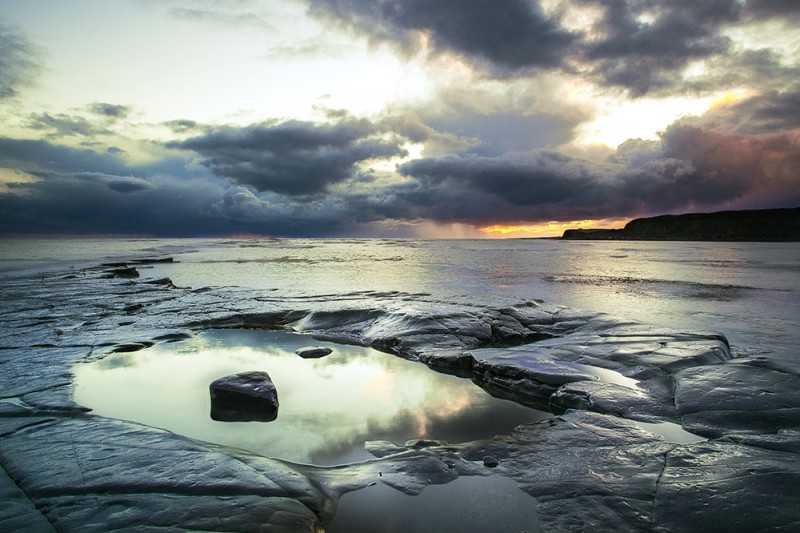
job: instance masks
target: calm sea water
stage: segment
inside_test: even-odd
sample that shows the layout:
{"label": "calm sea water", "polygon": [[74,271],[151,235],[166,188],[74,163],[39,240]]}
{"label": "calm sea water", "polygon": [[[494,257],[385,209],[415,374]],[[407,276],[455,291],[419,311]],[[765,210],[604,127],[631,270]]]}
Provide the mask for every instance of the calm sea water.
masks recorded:
{"label": "calm sea water", "polygon": [[505,305],[525,299],[534,299],[680,330],[712,330],[727,334],[737,354],[769,353],[779,357],[793,357],[800,340],[800,243],[591,242],[547,240],[441,240],[431,241],[388,239],[329,240],[267,239],[0,239],[0,273],[7,275],[134,256],[173,256],[178,263],[158,266],[144,275],[167,276],[180,286],[238,286],[274,290],[273,295],[317,295],[371,290],[431,293],[433,297],[447,300]]}

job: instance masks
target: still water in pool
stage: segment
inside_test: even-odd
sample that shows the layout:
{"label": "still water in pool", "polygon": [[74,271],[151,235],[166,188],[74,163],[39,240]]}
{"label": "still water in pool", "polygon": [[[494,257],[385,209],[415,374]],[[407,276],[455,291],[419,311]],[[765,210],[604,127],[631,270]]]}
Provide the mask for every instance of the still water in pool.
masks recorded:
{"label": "still water in pool", "polygon": [[[113,354],[94,362],[75,366],[75,400],[100,415],[139,422],[201,440],[246,449],[269,457],[322,465],[342,464],[372,458],[364,449],[365,440],[387,440],[401,444],[410,439],[421,438],[463,442],[509,433],[517,425],[546,418],[552,415],[492,397],[466,379],[435,372],[420,364],[368,348],[320,342],[304,335],[280,331],[214,330],[179,343],[162,345],[138,352]],[[219,377],[245,371],[268,371],[277,389],[280,405],[277,419],[270,422],[222,422],[211,420],[209,384]],[[330,347],[334,353],[319,359],[301,359],[294,351],[309,346]]]}

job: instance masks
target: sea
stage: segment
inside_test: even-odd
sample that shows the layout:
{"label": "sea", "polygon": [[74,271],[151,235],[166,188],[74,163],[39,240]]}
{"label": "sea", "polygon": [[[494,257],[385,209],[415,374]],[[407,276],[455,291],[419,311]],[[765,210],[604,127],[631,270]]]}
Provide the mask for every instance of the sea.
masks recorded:
{"label": "sea", "polygon": [[315,296],[363,291],[425,293],[443,301],[504,305],[533,300],[650,324],[672,330],[721,332],[728,337],[735,355],[769,354],[780,358],[794,358],[800,341],[800,243],[589,241],[565,241],[553,239],[459,240],[363,239],[294,239],[254,238],[228,239],[70,238],[0,239],[0,276],[17,276],[139,257],[173,257],[174,263],[156,266],[150,275],[170,277],[178,287],[231,286],[273,291],[274,296]]}

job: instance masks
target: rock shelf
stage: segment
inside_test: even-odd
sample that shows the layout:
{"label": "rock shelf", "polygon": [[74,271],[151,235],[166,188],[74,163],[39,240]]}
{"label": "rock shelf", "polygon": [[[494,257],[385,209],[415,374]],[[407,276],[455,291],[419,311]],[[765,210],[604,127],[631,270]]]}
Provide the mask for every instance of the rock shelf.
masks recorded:
{"label": "rock shelf", "polygon": [[[727,339],[716,333],[670,331],[529,301],[502,308],[441,302],[423,294],[365,292],[303,299],[229,288],[181,288],[162,280],[147,279],[132,262],[27,277],[6,275],[0,282],[0,467],[0,527],[20,531],[106,531],[111,529],[171,527],[212,531],[321,531],[330,523],[341,495],[379,482],[409,494],[419,494],[430,484],[445,484],[461,476],[501,475],[514,480],[531,496],[545,530],[685,531],[709,526],[725,531],[791,530],[800,524],[800,398],[799,375],[765,357],[732,359]],[[558,416],[482,442],[366,443],[374,461],[334,467],[298,465],[199,441],[143,425],[96,416],[73,400],[71,366],[122,351],[134,353],[158,343],[179,341],[207,328],[291,329],[319,339],[370,346],[471,380],[490,394],[553,411]],[[709,440],[687,444],[669,443],[636,422],[673,422]]]}

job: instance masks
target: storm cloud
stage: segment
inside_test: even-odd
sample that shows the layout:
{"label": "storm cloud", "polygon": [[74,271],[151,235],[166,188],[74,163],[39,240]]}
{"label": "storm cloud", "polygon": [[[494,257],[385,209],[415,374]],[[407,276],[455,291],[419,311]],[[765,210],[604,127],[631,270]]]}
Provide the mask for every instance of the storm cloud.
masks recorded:
{"label": "storm cloud", "polygon": [[800,204],[800,132],[794,130],[755,137],[701,127],[698,121],[679,121],[669,126],[656,141],[632,140],[624,143],[604,162],[585,160],[546,150],[521,154],[485,157],[467,153],[414,160],[397,169],[416,182],[395,188],[390,205],[385,202],[381,211],[394,216],[405,211],[419,218],[448,222],[462,222],[480,226],[495,223],[508,224],[518,220],[535,221],[622,217],[632,214],[651,215],[694,209],[739,208],[760,208]]}
{"label": "storm cloud", "polygon": [[239,184],[249,185],[260,191],[271,191],[291,196],[313,195],[323,193],[330,186],[356,176],[356,165],[364,161],[405,155],[401,139],[384,137],[379,129],[367,120],[345,119],[333,124],[321,124],[299,121],[257,124],[241,128],[233,127],[210,128],[204,134],[179,142],[168,143],[167,147],[190,150],[198,154],[201,164],[218,176],[230,179]]}
{"label": "storm cloud", "polygon": [[[214,112],[173,116],[123,93],[94,93],[73,107],[37,106],[18,91],[31,83],[38,67],[36,47],[6,27],[0,28],[0,84],[9,136],[29,136],[28,140],[0,136],[0,232],[143,233],[162,235],[268,234],[279,236],[362,235],[421,224],[463,224],[472,227],[656,215],[681,211],[800,206],[800,64],[780,45],[794,38],[784,29],[798,11],[796,1],[578,0],[574,2],[417,0],[304,0],[320,31],[334,26],[359,39],[336,41],[361,51],[365,41],[399,52],[405,69],[397,79],[415,81],[414,69],[431,70],[426,94],[390,100],[375,112],[324,107],[324,93],[308,106],[319,121],[278,119],[239,125],[218,122],[248,115]],[[267,16],[260,3],[175,0],[167,4],[143,2],[166,13],[213,25],[215,13],[237,15],[219,21],[218,31],[229,31],[249,9]],[[634,98],[643,98],[642,136],[662,132],[646,140],[632,138],[615,148],[592,144],[595,128]],[[645,115],[649,105],[676,94],[708,110],[697,116],[663,119]],[[262,58],[266,66],[298,60],[296,42],[270,42],[279,57]],[[291,87],[309,80],[284,77],[279,82]],[[320,59],[311,40],[311,47],[303,61]],[[273,112],[253,110],[252,117],[275,116]],[[665,108],[681,105],[678,99],[664,99]],[[359,58],[345,50],[339,59]]]}
{"label": "storm cloud", "polygon": [[561,65],[565,53],[576,37],[560,26],[557,20],[547,16],[536,2],[525,0],[497,0],[491,3],[480,0],[407,0],[403,1],[383,0],[309,0],[309,13],[323,19],[336,22],[354,31],[368,35],[372,41],[393,43],[410,55],[429,45],[436,51],[460,54],[503,75],[539,67],[553,67]]}
{"label": "storm cloud", "polygon": [[748,14],[760,18],[779,18],[794,21],[800,20],[800,4],[794,0],[746,0],[745,6]]}
{"label": "storm cloud", "polygon": [[[366,36],[374,42],[389,42],[410,54],[425,50],[458,54],[494,76],[528,75],[539,69],[557,69],[569,73],[586,72],[604,85],[628,90],[633,97],[655,92],[682,91],[682,71],[694,61],[722,57],[733,49],[731,40],[723,30],[743,21],[743,5],[737,0],[687,1],[655,2],[651,0],[581,0],[568,7],[564,5],[549,15],[536,0],[505,0],[498,2],[443,0],[362,1],[358,0],[309,0],[309,13],[323,20],[334,23]],[[762,0],[749,2],[744,10],[750,17],[761,18],[796,12],[796,3],[790,1]],[[599,10],[601,14],[591,26],[579,30],[567,28],[564,19],[568,11],[578,8]]]}
{"label": "storm cloud", "polygon": [[731,45],[730,39],[720,34],[719,30],[724,24],[736,21],[739,16],[739,3],[735,0],[715,0],[703,2],[681,1],[658,3],[641,0],[602,0],[592,4],[604,6],[604,15],[592,28],[593,33],[603,35],[600,39],[584,41],[582,55],[592,65],[591,71],[609,85],[619,86],[630,90],[632,95],[640,96],[654,89],[660,89],[672,85],[679,72],[693,60],[719,55],[727,51]]}

